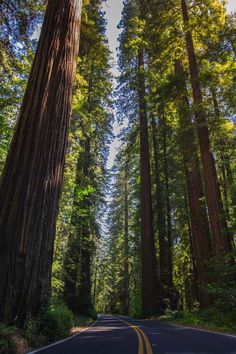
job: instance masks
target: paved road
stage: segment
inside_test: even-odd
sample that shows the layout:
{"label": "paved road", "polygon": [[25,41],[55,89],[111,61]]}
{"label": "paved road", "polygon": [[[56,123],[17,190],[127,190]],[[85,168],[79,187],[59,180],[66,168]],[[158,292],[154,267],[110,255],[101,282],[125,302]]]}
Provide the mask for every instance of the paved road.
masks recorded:
{"label": "paved road", "polygon": [[45,348],[30,353],[46,354],[236,354],[236,336],[224,335],[191,328],[163,323],[156,321],[138,320],[134,320],[127,317],[116,317],[100,315],[97,322],[87,330],[69,339]]}

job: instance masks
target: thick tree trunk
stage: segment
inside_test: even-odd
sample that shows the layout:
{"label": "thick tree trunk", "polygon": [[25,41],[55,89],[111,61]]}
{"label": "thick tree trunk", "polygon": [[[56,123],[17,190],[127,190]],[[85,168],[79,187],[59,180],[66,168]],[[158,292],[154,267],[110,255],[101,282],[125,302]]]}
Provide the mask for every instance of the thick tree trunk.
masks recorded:
{"label": "thick tree trunk", "polygon": [[158,276],[154,240],[153,215],[152,205],[151,186],[150,166],[149,145],[148,133],[147,110],[145,95],[144,61],[143,52],[141,49],[138,54],[138,91],[139,107],[140,129],[140,152],[141,174],[141,239],[142,261],[142,308],[144,316],[153,314],[158,311],[157,307],[158,285]]}
{"label": "thick tree trunk", "polygon": [[[235,207],[236,203],[235,192],[233,188],[234,184],[234,180],[233,175],[230,164],[230,160],[226,141],[223,136],[219,136],[217,144],[220,154],[220,168],[222,176],[222,187],[224,204],[224,208],[227,219],[230,223],[229,191],[230,192],[233,206],[234,214],[234,221],[236,225],[236,218]],[[216,119],[220,119],[220,110],[217,99],[216,91],[213,89],[211,89],[212,98],[213,102],[215,115]],[[234,240],[233,229],[228,230],[228,234],[232,247],[234,247]]]}
{"label": "thick tree trunk", "polygon": [[[222,181],[221,185],[222,185],[223,198],[224,204],[224,208],[227,220],[230,221],[229,209],[228,190],[228,185],[226,175],[224,152],[226,143],[224,142],[223,138],[219,137],[218,142],[218,146],[220,154],[220,160],[219,167],[221,171],[222,176],[221,177]],[[218,120],[220,119],[220,111],[218,103],[215,89],[211,89],[212,98],[214,107],[215,118]]]}
{"label": "thick tree trunk", "polygon": [[129,224],[128,217],[129,219],[128,200],[128,182],[127,171],[125,171],[124,196],[124,248],[124,281],[123,302],[123,314],[128,315],[129,313],[129,261],[128,263],[129,257]]}
{"label": "thick tree trunk", "polygon": [[187,215],[188,235],[188,239],[190,247],[191,265],[192,272],[193,276],[193,294],[194,300],[198,300],[199,302],[199,296],[198,287],[199,289],[198,282],[198,272],[197,265],[196,261],[195,248],[193,244],[193,240],[194,240],[192,228],[191,223],[191,219],[189,207],[188,194],[187,189],[186,187],[185,202],[185,207]]}
{"label": "thick tree trunk", "polygon": [[204,288],[209,283],[208,266],[212,255],[208,224],[206,209],[203,202],[204,196],[200,171],[197,147],[197,143],[193,125],[191,119],[191,113],[187,94],[184,69],[180,60],[175,61],[175,70],[177,79],[177,91],[179,98],[179,111],[180,121],[181,139],[186,178],[188,201],[190,216],[192,240],[191,244],[193,252],[193,258],[196,263],[197,276],[199,300],[201,308],[208,306],[210,299]]}
{"label": "thick tree trunk", "polygon": [[168,283],[167,284],[170,289],[173,287],[173,272],[172,251],[172,231],[171,214],[170,195],[169,174],[168,158],[167,151],[167,128],[165,119],[164,114],[162,118],[163,128],[163,145],[164,159],[165,181],[165,189],[166,207],[167,229],[167,279]]}
{"label": "thick tree trunk", "polygon": [[36,314],[48,298],[50,291],[50,284],[55,228],[58,210],[58,203],[61,190],[68,131],[71,111],[72,91],[75,74],[79,43],[80,20],[82,0],[49,0],[41,35],[22,105],[15,132],[1,180],[0,191],[0,277],[1,281],[0,292],[0,319],[9,322],[16,320],[19,324],[23,324],[27,314]]}
{"label": "thick tree trunk", "polygon": [[155,170],[156,192],[156,200],[157,220],[157,224],[159,243],[160,272],[160,279],[162,286],[168,286],[168,276],[167,272],[168,268],[167,263],[168,265],[168,253],[167,255],[168,249],[167,239],[166,218],[166,204],[164,191],[165,187],[162,182],[160,176],[160,166],[159,149],[159,145],[157,141],[157,131],[156,122],[154,116],[152,116],[152,132],[153,146],[154,156]]}
{"label": "thick tree trunk", "polygon": [[228,192],[229,187],[228,184],[226,171],[225,164],[225,157],[223,152],[221,149],[220,156],[220,167],[222,176],[222,186],[223,194],[224,208],[226,216],[228,221],[230,221],[229,201]]}
{"label": "thick tree trunk", "polygon": [[[203,102],[198,70],[192,35],[190,30],[186,28],[186,42],[188,54],[190,72],[195,108],[198,135],[200,147],[201,158],[203,169],[203,174],[205,186],[210,224],[211,232],[213,240],[214,250],[217,252],[227,252],[231,251],[231,246],[229,238],[227,236],[227,227],[226,220],[223,208],[219,185],[218,183],[214,158],[211,150],[208,125],[203,106]],[[189,18],[186,0],[181,0],[183,20],[186,27],[189,26]]]}
{"label": "thick tree trunk", "polygon": [[[233,232],[236,228],[236,191],[234,187],[234,178],[230,162],[230,160],[228,152],[225,151],[224,154],[224,164],[226,172],[227,187],[229,187],[231,196],[232,206],[233,212],[234,224],[232,228],[232,233],[231,231],[230,237],[232,244],[233,250],[235,247],[234,236]],[[228,188],[227,191],[228,193]]]}

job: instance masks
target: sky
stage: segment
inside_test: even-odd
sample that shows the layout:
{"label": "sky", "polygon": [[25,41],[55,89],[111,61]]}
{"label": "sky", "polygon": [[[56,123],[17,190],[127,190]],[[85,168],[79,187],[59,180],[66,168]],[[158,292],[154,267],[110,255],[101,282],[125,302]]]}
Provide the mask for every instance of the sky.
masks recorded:
{"label": "sky", "polygon": [[[114,86],[115,84],[115,78],[118,74],[117,61],[117,53],[116,49],[118,46],[118,38],[120,31],[117,27],[119,23],[121,18],[121,14],[123,6],[123,0],[107,0],[103,6],[104,11],[106,11],[106,18],[108,22],[107,25],[107,35],[109,43],[110,50],[111,50],[114,61],[114,65],[112,70],[114,77]],[[118,150],[119,150],[121,144],[117,136],[110,146],[110,151],[107,164],[107,168],[112,168],[114,160]],[[113,125],[113,132],[115,136],[118,135],[122,127],[121,128],[118,124],[116,120]]]}
{"label": "sky", "polygon": [[[106,12],[107,26],[107,35],[111,52],[114,59],[114,66],[112,70],[114,76],[118,76],[117,59],[117,54],[116,49],[118,46],[118,38],[120,30],[116,27],[119,23],[121,18],[121,14],[123,6],[123,0],[106,0],[103,6],[104,11]],[[121,145],[119,139],[116,137],[110,146],[110,152],[107,165],[108,169],[112,167],[115,157],[120,146]],[[227,10],[229,13],[236,10],[236,0],[228,0],[227,5]],[[115,136],[120,132],[121,128],[116,121],[113,125],[113,131]]]}
{"label": "sky", "polygon": [[[236,0],[228,0],[227,8],[228,12],[236,11]],[[112,0],[115,1],[117,0]]]}

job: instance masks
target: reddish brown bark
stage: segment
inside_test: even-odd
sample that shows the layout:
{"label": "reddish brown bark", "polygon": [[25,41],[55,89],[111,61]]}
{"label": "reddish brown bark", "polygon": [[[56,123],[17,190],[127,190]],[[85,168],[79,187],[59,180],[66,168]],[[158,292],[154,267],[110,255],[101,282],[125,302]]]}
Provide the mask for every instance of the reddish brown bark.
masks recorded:
{"label": "reddish brown bark", "polygon": [[[225,214],[227,218],[227,221],[230,221],[229,193],[231,196],[234,213],[234,218],[236,221],[235,206],[236,204],[235,193],[233,189],[234,181],[233,174],[231,168],[229,153],[227,147],[227,142],[224,136],[218,136],[217,143],[220,154],[220,166],[222,181],[222,188]],[[211,89],[212,98],[214,107],[215,117],[218,121],[220,118],[220,110],[217,99],[217,95],[215,89]],[[232,230],[228,230],[228,235],[233,249],[234,247],[234,238],[233,234]]]}
{"label": "reddish brown bark", "polygon": [[28,314],[36,314],[47,301],[50,291],[50,282],[55,228],[58,210],[58,203],[61,190],[68,130],[70,117],[73,84],[75,75],[79,43],[80,20],[82,0],[49,0],[38,46],[22,105],[17,125],[4,170],[0,187],[0,277],[1,281],[0,292],[0,319],[9,322],[15,320],[22,325]]}
{"label": "reddish brown bark", "polygon": [[187,94],[184,69],[180,60],[175,61],[175,69],[177,80],[177,88],[179,107],[181,138],[187,188],[188,202],[190,215],[192,240],[191,244],[193,252],[193,258],[196,263],[195,271],[196,271],[199,293],[200,306],[203,308],[209,305],[210,299],[205,288],[209,281],[208,267],[212,254],[206,210],[203,200],[204,196],[200,170],[199,163],[196,138],[193,124],[191,120],[191,113]]}
{"label": "reddish brown bark", "polygon": [[171,288],[173,287],[173,272],[172,251],[172,230],[171,215],[170,194],[169,173],[169,168],[167,150],[167,127],[164,115],[163,115],[162,119],[163,127],[163,146],[164,160],[165,182],[165,189],[166,197],[165,195],[166,203],[166,208],[167,230],[167,275],[168,287]]}
{"label": "reddish brown bark", "polygon": [[154,240],[153,215],[152,205],[151,186],[150,166],[149,145],[148,131],[147,112],[147,108],[145,96],[144,60],[143,51],[140,49],[138,56],[138,91],[139,107],[140,129],[140,153],[141,175],[141,239],[142,261],[142,305],[143,315],[150,315],[157,312],[158,282],[157,264],[156,260]]}
{"label": "reddish brown bark", "polygon": [[160,279],[162,286],[168,286],[169,281],[168,280],[168,246],[167,238],[166,215],[166,211],[165,188],[164,183],[162,183],[160,175],[160,164],[159,149],[159,145],[157,139],[157,129],[155,119],[152,115],[152,132],[153,146],[155,169],[156,193],[156,200],[157,222],[158,235],[159,243],[160,275]]}
{"label": "reddish brown bark", "polygon": [[124,269],[123,284],[122,305],[122,311],[124,315],[128,315],[129,313],[129,260],[129,222],[128,218],[129,218],[128,197],[128,181],[127,170],[127,166],[125,167],[124,186]]}
{"label": "reddish brown bark", "polygon": [[[200,148],[201,158],[203,169],[203,175],[205,187],[210,225],[214,248],[216,252],[227,252],[231,251],[231,246],[229,238],[227,236],[227,227],[226,220],[223,208],[220,190],[217,178],[215,163],[211,149],[209,133],[207,120],[203,106],[203,101],[197,62],[194,47],[191,30],[187,29],[185,34],[188,56],[191,81],[194,102],[198,136]],[[181,0],[183,20],[185,25],[189,27],[189,18],[186,0]]]}

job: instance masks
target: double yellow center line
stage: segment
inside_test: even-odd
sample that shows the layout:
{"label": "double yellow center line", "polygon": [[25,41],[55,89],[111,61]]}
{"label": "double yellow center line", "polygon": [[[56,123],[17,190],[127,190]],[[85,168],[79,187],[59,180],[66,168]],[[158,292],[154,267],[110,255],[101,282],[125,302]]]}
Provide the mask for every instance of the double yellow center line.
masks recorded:
{"label": "double yellow center line", "polygon": [[138,354],[144,354],[144,349],[146,353],[147,354],[153,354],[152,348],[150,343],[149,340],[146,335],[139,327],[129,323],[119,318],[120,321],[124,323],[128,326],[132,328],[136,333],[138,337]]}

